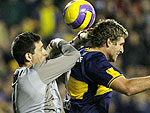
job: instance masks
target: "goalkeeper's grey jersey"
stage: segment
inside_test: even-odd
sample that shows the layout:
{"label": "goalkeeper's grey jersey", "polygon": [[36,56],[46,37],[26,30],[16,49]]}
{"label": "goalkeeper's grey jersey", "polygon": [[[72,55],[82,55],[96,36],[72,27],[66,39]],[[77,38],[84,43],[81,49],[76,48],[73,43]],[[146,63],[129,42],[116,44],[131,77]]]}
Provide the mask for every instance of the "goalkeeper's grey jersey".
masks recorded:
{"label": "goalkeeper's grey jersey", "polygon": [[73,67],[76,61],[80,56],[79,52],[73,48],[70,44],[64,43],[63,43],[61,47],[61,50],[63,55],[57,58],[48,60],[48,61],[41,63],[39,63],[29,67],[21,67],[15,71],[14,76],[14,81],[12,86],[13,90],[13,104],[14,112],[17,113],[62,113],[62,105],[61,100],[55,79],[59,77],[60,75],[69,70]]}

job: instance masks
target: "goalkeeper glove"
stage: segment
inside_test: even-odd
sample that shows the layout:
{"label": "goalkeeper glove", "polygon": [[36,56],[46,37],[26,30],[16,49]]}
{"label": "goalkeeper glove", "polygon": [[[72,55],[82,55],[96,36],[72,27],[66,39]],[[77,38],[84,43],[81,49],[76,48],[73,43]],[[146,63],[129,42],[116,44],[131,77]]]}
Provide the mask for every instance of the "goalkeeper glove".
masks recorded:
{"label": "goalkeeper glove", "polygon": [[51,39],[50,46],[50,47],[55,48],[59,48],[59,42],[63,41],[63,39],[57,38],[52,40]]}

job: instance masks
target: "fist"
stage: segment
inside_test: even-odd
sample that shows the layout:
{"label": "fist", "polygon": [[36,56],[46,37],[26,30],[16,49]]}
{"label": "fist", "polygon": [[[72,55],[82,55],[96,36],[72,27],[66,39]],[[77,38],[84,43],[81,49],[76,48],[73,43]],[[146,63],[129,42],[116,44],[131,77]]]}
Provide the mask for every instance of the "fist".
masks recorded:
{"label": "fist", "polygon": [[50,45],[52,48],[56,48],[54,47],[58,48],[58,46],[59,42],[63,41],[63,39],[57,38],[52,40],[51,39]]}

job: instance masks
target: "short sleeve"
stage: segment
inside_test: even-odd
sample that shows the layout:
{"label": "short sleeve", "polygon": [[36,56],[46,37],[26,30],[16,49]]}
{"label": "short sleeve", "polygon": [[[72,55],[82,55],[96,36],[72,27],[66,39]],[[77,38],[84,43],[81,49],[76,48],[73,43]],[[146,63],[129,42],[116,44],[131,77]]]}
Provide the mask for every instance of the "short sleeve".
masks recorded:
{"label": "short sleeve", "polygon": [[87,76],[95,82],[97,82],[99,84],[103,85],[107,87],[111,87],[109,86],[117,79],[123,76],[123,74],[117,69],[112,65],[109,62],[104,55],[105,54],[100,53],[96,53],[98,54],[93,55],[91,59],[87,60],[86,66],[87,72]]}

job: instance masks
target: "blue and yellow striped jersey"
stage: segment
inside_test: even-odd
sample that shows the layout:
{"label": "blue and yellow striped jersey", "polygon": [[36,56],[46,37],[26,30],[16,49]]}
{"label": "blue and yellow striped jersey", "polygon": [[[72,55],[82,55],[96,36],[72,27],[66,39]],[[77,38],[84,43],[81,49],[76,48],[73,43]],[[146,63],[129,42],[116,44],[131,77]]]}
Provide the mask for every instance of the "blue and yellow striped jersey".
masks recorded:
{"label": "blue and yellow striped jersey", "polygon": [[70,93],[71,101],[70,99],[71,105],[71,113],[108,113],[108,110],[110,102],[112,95],[112,90],[113,89],[109,88],[113,82],[114,81],[118,78],[123,76],[123,74],[112,65],[108,61],[103,53],[96,51],[90,51],[90,49],[86,48],[84,48],[80,50],[81,56],[79,60],[77,61],[76,65],[72,68],[69,79],[67,85],[69,95]]}

